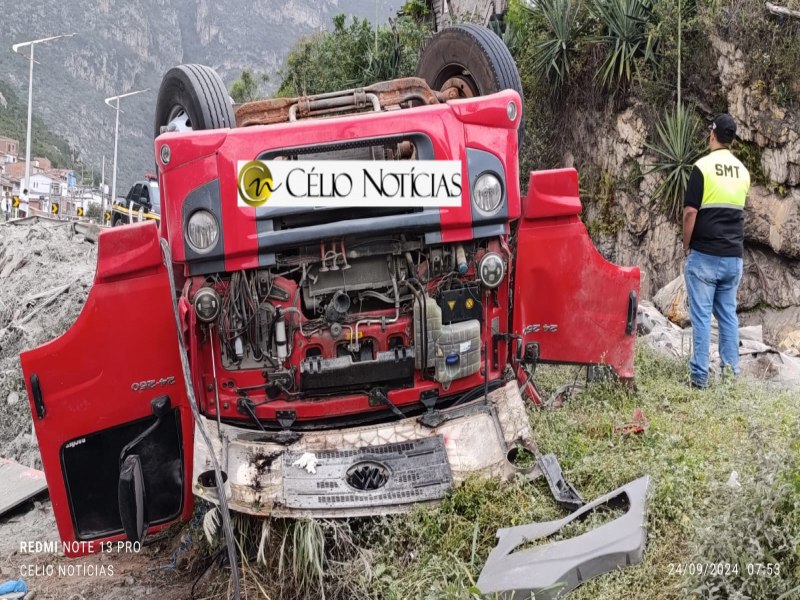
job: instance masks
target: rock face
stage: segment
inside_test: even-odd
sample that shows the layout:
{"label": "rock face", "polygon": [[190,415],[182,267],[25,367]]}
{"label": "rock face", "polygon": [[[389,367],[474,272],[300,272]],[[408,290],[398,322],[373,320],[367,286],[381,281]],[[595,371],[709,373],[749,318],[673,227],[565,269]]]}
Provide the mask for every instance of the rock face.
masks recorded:
{"label": "rock face", "polygon": [[800,305],[800,261],[783,257],[757,246],[749,246],[745,248],[744,267],[744,272],[738,295],[739,310],[748,310],[761,305],[767,305],[776,308],[787,308],[793,306]]}
{"label": "rock face", "polygon": [[[740,139],[758,146],[762,170],[770,185],[756,184],[752,186],[746,206],[744,272],[738,300],[743,322],[763,324],[765,340],[775,346],[782,345],[790,351],[799,344],[792,332],[800,329],[800,186],[800,150],[800,114],[778,105],[748,79],[741,52],[729,42],[716,38],[711,41],[717,57],[718,78],[728,103],[728,110],[737,122]],[[658,176],[649,172],[655,160],[645,144],[656,132],[647,130],[647,107],[634,104],[616,113],[607,110],[575,115],[576,129],[568,154],[580,172],[597,172],[613,178],[615,185],[611,207],[590,201],[585,203],[585,219],[601,252],[609,259],[621,264],[637,264],[642,270],[642,298],[653,298],[660,310],[684,327],[688,318],[682,307],[686,297],[681,283],[684,262],[680,225],[664,216],[654,192],[658,184]],[[615,227],[591,227],[603,219]]]}
{"label": "rock face", "polygon": [[762,149],[762,167],[768,179],[776,183],[794,186],[800,184],[800,126],[797,115],[776,104],[763,90],[761,86],[752,85],[748,80],[741,51],[736,48],[734,44],[717,38],[711,38],[712,45],[718,55],[717,62],[720,82],[725,90],[728,101],[728,111],[738,123],[737,134],[744,140],[754,142]]}
{"label": "rock face", "polygon": [[748,240],[762,244],[772,249],[775,253],[794,259],[800,259],[800,189],[796,188],[789,189],[785,197],[770,192],[762,186],[752,186],[748,196],[745,214],[745,235]]}

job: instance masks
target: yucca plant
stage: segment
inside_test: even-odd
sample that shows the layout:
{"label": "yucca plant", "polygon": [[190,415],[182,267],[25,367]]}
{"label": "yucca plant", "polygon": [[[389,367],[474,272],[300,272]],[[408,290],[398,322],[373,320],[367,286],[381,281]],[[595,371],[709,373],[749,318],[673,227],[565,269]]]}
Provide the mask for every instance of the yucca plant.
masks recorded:
{"label": "yucca plant", "polygon": [[655,37],[647,32],[647,25],[652,17],[652,0],[594,0],[592,7],[593,14],[600,22],[605,30],[604,34],[594,39],[607,47],[607,54],[595,77],[606,90],[611,91],[617,88],[626,88],[638,70],[637,60],[642,59],[655,63],[654,45]]}
{"label": "yucca plant", "polygon": [[560,91],[569,78],[570,72],[570,61],[576,52],[585,26],[579,20],[579,0],[539,0],[534,4],[525,4],[532,10],[539,13],[545,21],[547,26],[547,37],[536,44],[536,56],[533,66],[537,76],[551,84],[555,91]]}
{"label": "yucca plant", "polygon": [[702,128],[700,120],[693,110],[682,105],[677,105],[673,112],[665,112],[664,118],[656,125],[657,137],[654,144],[646,144],[646,147],[657,155],[657,161],[647,173],[661,173],[662,179],[655,191],[655,196],[661,199],[663,209],[670,218],[679,219],[683,209],[683,200],[694,163],[703,153],[705,146],[704,140],[701,134]]}

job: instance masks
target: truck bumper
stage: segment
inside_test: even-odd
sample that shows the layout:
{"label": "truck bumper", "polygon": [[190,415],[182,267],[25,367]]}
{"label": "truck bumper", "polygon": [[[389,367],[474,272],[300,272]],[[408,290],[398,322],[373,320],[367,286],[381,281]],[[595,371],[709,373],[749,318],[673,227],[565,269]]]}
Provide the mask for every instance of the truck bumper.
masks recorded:
{"label": "truck bumper", "polygon": [[[517,470],[508,459],[508,452],[519,444],[530,446],[533,442],[525,405],[516,383],[512,381],[483,398],[421,417],[412,417],[370,426],[307,432],[291,444],[278,443],[273,435],[224,424],[218,429],[216,421],[204,418],[203,424],[211,438],[220,466],[227,476],[225,490],[230,508],[239,512],[262,516],[299,517],[341,517],[364,516],[402,512],[417,504],[435,502],[444,497],[452,487],[471,474],[506,479],[512,478]],[[196,496],[217,503],[217,488],[207,485],[215,479],[207,475],[212,466],[206,446],[196,442],[194,452],[193,490]]]}

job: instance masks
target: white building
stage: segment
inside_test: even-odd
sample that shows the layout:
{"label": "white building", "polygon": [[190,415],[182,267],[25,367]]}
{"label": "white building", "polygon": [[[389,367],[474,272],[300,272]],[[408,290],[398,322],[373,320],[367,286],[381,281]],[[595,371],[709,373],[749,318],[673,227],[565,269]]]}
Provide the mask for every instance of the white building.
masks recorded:
{"label": "white building", "polygon": [[44,196],[49,197],[52,189],[53,179],[44,173],[36,173],[30,175],[30,181],[29,196],[34,197]]}

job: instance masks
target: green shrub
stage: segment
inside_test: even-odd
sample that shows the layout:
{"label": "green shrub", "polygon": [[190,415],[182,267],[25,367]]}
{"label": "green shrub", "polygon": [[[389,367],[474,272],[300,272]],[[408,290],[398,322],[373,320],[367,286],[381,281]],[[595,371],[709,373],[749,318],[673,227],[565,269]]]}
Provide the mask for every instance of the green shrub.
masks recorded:
{"label": "green shrub", "polygon": [[333,18],[334,28],[332,32],[324,32],[300,41],[289,54],[278,92],[278,96],[301,96],[365,86],[375,82],[414,75],[421,48],[429,32],[427,26],[408,16],[402,16],[390,25],[379,26],[376,31],[368,20],[355,18],[348,24],[345,15],[340,14]]}
{"label": "green shrub", "polygon": [[261,73],[255,72],[248,68],[245,68],[237,79],[231,84],[230,94],[235,103],[245,103],[260,99],[259,86],[269,80],[269,76],[265,73]]}
{"label": "green shrub", "polygon": [[541,80],[550,83],[554,91],[559,92],[570,77],[570,64],[575,58],[585,27],[585,20],[583,24],[579,20],[580,4],[578,0],[541,0],[534,5],[533,10],[538,12],[546,24],[546,35],[534,44],[536,55],[533,65],[534,71]]}
{"label": "green shrub", "polygon": [[[742,53],[742,58],[750,83],[754,88],[763,90],[764,95],[783,106],[793,106],[797,104],[800,88],[800,20],[778,17],[767,12],[762,0],[716,0],[711,2],[705,16],[707,34],[712,34],[734,44]],[[787,2],[775,2],[785,6]]]}
{"label": "green shrub", "polygon": [[701,135],[701,123],[694,111],[680,104],[673,112],[665,112],[664,119],[656,125],[657,138],[654,144],[645,145],[657,155],[657,161],[647,173],[660,173],[662,178],[655,192],[655,196],[661,199],[663,209],[668,216],[679,220],[683,206],[683,200],[694,163],[704,152],[704,141]]}
{"label": "green shrub", "polygon": [[769,182],[763,170],[762,160],[762,149],[755,143],[736,140],[735,139],[731,149],[733,153],[744,165],[748,170],[750,174],[752,184],[761,184],[766,186]]}
{"label": "green shrub", "polygon": [[595,77],[606,91],[613,93],[619,88],[626,89],[639,67],[639,60],[655,62],[653,48],[655,37],[647,29],[652,17],[652,0],[593,0],[592,11],[602,25],[604,32],[595,40],[607,47],[607,54]]}

